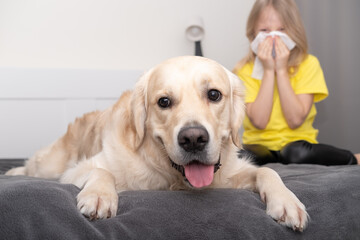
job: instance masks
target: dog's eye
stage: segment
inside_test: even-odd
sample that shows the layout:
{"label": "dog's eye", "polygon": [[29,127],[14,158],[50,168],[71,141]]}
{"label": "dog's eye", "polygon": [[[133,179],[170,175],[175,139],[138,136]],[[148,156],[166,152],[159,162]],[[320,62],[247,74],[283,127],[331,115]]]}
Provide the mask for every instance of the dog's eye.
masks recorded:
{"label": "dog's eye", "polygon": [[158,102],[158,106],[162,108],[169,108],[171,105],[171,101],[170,99],[166,97],[163,97],[159,99]]}
{"label": "dog's eye", "polygon": [[221,100],[222,96],[221,92],[217,90],[213,89],[212,89],[208,91],[208,98],[210,101],[217,102]]}

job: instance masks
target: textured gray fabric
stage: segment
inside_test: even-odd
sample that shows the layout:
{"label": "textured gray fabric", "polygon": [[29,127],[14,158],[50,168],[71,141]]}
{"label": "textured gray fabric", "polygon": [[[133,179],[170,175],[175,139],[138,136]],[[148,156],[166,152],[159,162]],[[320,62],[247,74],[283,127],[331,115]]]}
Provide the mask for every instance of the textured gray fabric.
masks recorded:
{"label": "textured gray fabric", "polygon": [[114,218],[96,221],[90,221],[79,213],[76,207],[76,196],[79,191],[75,186],[61,184],[55,181],[16,176],[17,177],[0,176],[0,239],[7,239],[360,239],[360,166],[343,166],[329,167],[313,165],[289,165],[271,164],[267,166],[276,170],[282,177],[285,183],[299,198],[306,206],[311,219],[308,228],[302,233],[295,232],[278,224],[265,214],[265,206],[261,201],[258,194],[245,190],[223,189],[196,191],[130,191],[122,192],[119,196],[119,204],[118,215]]}

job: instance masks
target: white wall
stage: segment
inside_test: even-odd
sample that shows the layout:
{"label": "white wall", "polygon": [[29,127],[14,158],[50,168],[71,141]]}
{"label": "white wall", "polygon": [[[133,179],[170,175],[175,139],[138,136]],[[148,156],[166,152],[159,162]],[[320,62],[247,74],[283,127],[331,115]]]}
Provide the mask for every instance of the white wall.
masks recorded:
{"label": "white wall", "polygon": [[184,33],[188,20],[195,16],[200,16],[204,19],[205,31],[205,38],[203,42],[203,52],[205,56],[214,59],[231,69],[248,48],[248,44],[245,34],[245,25],[247,16],[254,1],[249,0],[103,0],[0,0],[0,66],[8,66],[44,68],[81,68],[141,70],[147,69],[169,57],[193,54],[193,44],[186,39]]}
{"label": "white wall", "polygon": [[254,0],[94,0],[0,0],[0,158],[22,158],[31,156],[34,151],[50,143],[63,134],[68,123],[85,112],[97,109],[103,109],[112,104],[123,91],[131,88],[143,71],[168,58],[180,55],[193,55],[194,45],[186,39],[184,34],[187,23],[193,16],[202,16],[205,27],[205,37],[202,43],[204,55],[217,61],[231,69],[240,58],[245,55],[248,49],[248,44],[245,34],[245,26],[247,17]]}

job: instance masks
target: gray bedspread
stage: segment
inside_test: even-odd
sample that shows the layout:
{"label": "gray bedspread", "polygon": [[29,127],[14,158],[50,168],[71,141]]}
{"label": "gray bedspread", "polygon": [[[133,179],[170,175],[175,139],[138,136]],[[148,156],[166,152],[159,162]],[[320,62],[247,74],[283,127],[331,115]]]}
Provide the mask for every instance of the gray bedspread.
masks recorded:
{"label": "gray bedspread", "polygon": [[61,184],[55,181],[18,176],[12,177],[0,175],[0,239],[161,239],[360,239],[360,166],[342,166],[330,167],[311,165],[289,165],[271,164],[267,166],[276,170],[281,176],[286,186],[294,192],[305,205],[311,218],[308,228],[302,233],[295,232],[278,224],[265,214],[265,206],[261,201],[258,194],[245,190],[224,189],[195,191],[127,191],[119,194],[119,204],[118,215],[114,218],[96,221],[91,221],[81,215],[76,207],[76,196],[79,190],[76,186]]}

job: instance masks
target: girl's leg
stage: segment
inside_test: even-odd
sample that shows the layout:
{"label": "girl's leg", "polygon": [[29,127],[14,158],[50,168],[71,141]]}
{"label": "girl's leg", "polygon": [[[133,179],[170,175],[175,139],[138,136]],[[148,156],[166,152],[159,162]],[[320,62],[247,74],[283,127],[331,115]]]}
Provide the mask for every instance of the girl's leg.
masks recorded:
{"label": "girl's leg", "polygon": [[243,150],[241,150],[239,154],[249,156],[252,160],[253,163],[257,165],[263,165],[269,163],[274,163],[279,162],[279,152],[269,150],[264,146],[256,144],[244,144],[243,146]]}
{"label": "girl's leg", "polygon": [[355,156],[350,151],[342,149],[337,148],[329,145],[323,144],[312,144],[306,141],[298,141],[287,144],[280,152],[281,157],[283,163],[287,164],[292,163],[304,164],[308,164],[333,165],[344,165],[357,164],[357,160]]}

